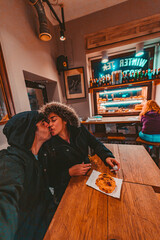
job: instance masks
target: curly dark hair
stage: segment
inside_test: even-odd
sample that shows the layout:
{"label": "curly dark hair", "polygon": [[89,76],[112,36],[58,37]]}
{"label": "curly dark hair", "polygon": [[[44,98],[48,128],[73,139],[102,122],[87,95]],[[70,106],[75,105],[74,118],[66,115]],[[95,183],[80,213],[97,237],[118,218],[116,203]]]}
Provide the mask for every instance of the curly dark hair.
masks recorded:
{"label": "curly dark hair", "polygon": [[50,102],[40,108],[39,112],[44,114],[45,118],[48,118],[49,114],[52,113],[56,114],[57,115],[65,121],[70,125],[77,127],[81,126],[80,125],[80,121],[79,118],[77,114],[73,108],[65,104],[58,102]]}

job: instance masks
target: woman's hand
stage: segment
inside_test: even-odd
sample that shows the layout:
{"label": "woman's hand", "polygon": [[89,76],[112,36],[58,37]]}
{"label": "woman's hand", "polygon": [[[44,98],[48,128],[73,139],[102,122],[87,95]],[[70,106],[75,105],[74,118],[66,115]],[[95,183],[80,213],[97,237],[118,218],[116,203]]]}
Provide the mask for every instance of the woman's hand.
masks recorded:
{"label": "woman's hand", "polygon": [[78,176],[85,175],[90,168],[91,168],[91,164],[87,164],[81,163],[83,164],[78,164],[73,166],[70,168],[69,169],[69,175],[72,176]]}
{"label": "woman's hand", "polygon": [[116,164],[118,168],[116,171],[118,171],[120,168],[120,163],[114,158],[109,157],[107,158],[106,159],[106,163],[112,167],[113,168]]}

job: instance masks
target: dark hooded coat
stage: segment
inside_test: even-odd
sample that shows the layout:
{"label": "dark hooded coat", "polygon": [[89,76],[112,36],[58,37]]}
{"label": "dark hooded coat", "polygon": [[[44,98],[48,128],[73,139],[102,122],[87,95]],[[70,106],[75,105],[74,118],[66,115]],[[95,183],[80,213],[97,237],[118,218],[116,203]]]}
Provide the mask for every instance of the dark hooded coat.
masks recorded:
{"label": "dark hooded coat", "polygon": [[10,146],[5,150],[0,151],[0,240],[42,240],[55,211],[55,206],[53,202],[53,198],[48,188],[47,183],[45,180],[43,165],[35,157],[30,150],[34,140],[36,128],[36,123],[40,120],[38,112],[31,111],[29,112],[25,112],[15,115],[5,126],[3,131],[6,136]]}

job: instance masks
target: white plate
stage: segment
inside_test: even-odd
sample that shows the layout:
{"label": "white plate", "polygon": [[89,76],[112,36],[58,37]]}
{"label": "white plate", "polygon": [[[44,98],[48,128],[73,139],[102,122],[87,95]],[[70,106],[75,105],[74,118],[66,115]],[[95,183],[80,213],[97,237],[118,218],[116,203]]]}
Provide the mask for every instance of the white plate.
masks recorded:
{"label": "white plate", "polygon": [[115,198],[120,198],[121,189],[123,180],[122,179],[114,178],[113,176],[113,180],[114,179],[116,183],[116,187],[114,191],[111,193],[106,193],[98,188],[99,187],[95,184],[96,180],[101,172],[99,172],[95,170],[93,170],[89,178],[86,183],[86,185],[91,187],[107,195],[111,196]]}

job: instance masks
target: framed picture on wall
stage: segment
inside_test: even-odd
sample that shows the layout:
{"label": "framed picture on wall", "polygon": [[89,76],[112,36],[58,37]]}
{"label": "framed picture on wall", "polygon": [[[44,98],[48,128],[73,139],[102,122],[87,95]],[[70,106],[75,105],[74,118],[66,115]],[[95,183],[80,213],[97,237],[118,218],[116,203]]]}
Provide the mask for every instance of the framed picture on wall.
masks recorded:
{"label": "framed picture on wall", "polygon": [[84,68],[82,67],[77,67],[79,68],[74,68],[64,71],[64,80],[65,84],[66,98],[67,100],[72,99],[86,98],[85,89],[84,70]]}
{"label": "framed picture on wall", "polygon": [[11,91],[8,79],[6,68],[2,51],[1,44],[0,46],[0,125],[6,124],[6,123],[9,119],[10,118],[15,114],[15,110],[12,97]]}

